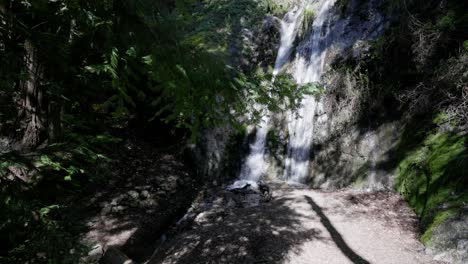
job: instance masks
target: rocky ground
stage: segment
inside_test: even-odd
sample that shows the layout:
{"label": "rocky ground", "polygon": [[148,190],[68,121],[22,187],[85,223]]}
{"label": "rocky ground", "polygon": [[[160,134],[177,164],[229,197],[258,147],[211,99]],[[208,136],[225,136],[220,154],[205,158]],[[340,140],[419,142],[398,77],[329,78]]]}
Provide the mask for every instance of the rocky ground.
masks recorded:
{"label": "rocky ground", "polygon": [[82,222],[86,225],[82,240],[91,247],[91,251],[84,262],[89,263],[98,262],[109,248],[117,248],[128,256],[137,261],[143,261],[149,258],[158,244],[158,239],[172,223],[183,215],[193,199],[196,187],[193,179],[182,161],[181,155],[178,147],[166,148],[148,142],[129,138],[124,145],[122,151],[117,156],[121,157],[115,162],[112,180],[107,186],[101,186],[98,192],[77,202],[82,213]]}
{"label": "rocky ground", "polygon": [[169,263],[338,263],[412,263],[437,263],[424,253],[424,248],[418,240],[417,227],[417,220],[414,214],[397,194],[389,192],[362,192],[348,190],[333,192],[318,191],[299,187],[293,187],[283,184],[276,184],[273,189],[273,198],[268,202],[262,202],[259,206],[242,208],[232,205],[231,200],[224,190],[212,194],[211,202],[200,201],[189,210],[192,214],[190,225],[185,224],[157,250],[149,262],[150,264]]}

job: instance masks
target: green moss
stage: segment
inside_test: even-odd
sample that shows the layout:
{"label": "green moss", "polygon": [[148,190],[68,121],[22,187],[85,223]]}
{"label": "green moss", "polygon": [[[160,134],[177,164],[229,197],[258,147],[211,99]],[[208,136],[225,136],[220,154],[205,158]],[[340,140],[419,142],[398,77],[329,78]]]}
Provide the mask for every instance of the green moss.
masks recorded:
{"label": "green moss", "polygon": [[268,13],[278,17],[282,17],[285,14],[290,10],[292,6],[288,3],[284,3],[284,1],[268,0],[261,0],[260,2],[259,0],[259,5],[264,7]]}
{"label": "green moss", "polygon": [[435,124],[439,124],[444,122],[449,118],[447,114],[444,112],[440,112],[442,113],[438,113],[433,120],[434,125]]}
{"label": "green moss", "polygon": [[188,41],[194,44],[202,46],[214,52],[226,53],[228,49],[232,45],[241,50],[244,48],[236,39],[239,35],[243,27],[249,27],[260,24],[263,16],[266,14],[266,5],[260,5],[254,1],[246,0],[229,1],[221,0],[213,0],[209,1],[205,1],[201,4],[197,6],[193,12],[193,18],[192,25],[188,34]]}
{"label": "green moss", "polygon": [[451,10],[449,10],[446,14],[439,18],[437,22],[437,26],[438,30],[443,31],[452,31],[456,29],[456,19],[455,12]]}
{"label": "green moss", "polygon": [[228,52],[230,48],[235,48],[241,53],[248,52],[248,47],[245,47],[243,42],[239,40],[239,36],[243,28],[248,28],[253,29],[260,28],[262,22],[266,14],[270,14],[281,18],[293,5],[275,0],[237,0],[233,1],[227,0],[205,0],[192,11],[193,20],[191,24],[188,28],[188,41],[192,43],[206,48],[213,52],[220,53],[224,53]]}
{"label": "green moss", "polygon": [[237,175],[240,169],[241,164],[240,163],[241,157],[246,155],[246,150],[243,145],[243,141],[247,138],[247,129],[245,125],[239,125],[233,128],[235,129],[233,133],[229,135],[229,138],[226,145],[225,154],[221,163],[224,167],[222,168],[223,172],[228,178],[222,179],[225,180],[229,179],[233,179],[239,175]]}
{"label": "green moss", "polygon": [[456,210],[452,209],[448,210],[444,210],[439,212],[435,215],[433,220],[432,222],[424,233],[421,238],[421,241],[427,246],[431,245],[432,241],[432,236],[434,228],[443,223],[450,217],[454,215],[456,212]]}
{"label": "green moss", "polygon": [[298,28],[298,32],[297,34],[299,41],[304,39],[307,34],[310,30],[312,26],[313,22],[315,18],[315,14],[313,10],[311,8],[307,7],[303,10],[303,11],[300,18],[300,24]]}
{"label": "green moss", "polygon": [[275,161],[277,166],[283,166],[284,159],[283,156],[285,155],[286,151],[286,146],[283,142],[280,136],[274,129],[272,129],[268,131],[266,140],[266,145],[268,153],[272,156]]}
{"label": "green moss", "polygon": [[267,148],[270,153],[276,153],[278,150],[281,144],[279,137],[276,134],[275,130],[272,129],[267,132]]}
{"label": "green moss", "polygon": [[[406,199],[420,218],[423,234],[422,240],[426,243],[430,242],[433,228],[441,223],[461,208],[464,202],[468,202],[466,174],[468,170],[468,157],[466,145],[466,136],[455,135],[447,132],[443,133],[432,130],[427,130],[428,126],[422,126],[417,130],[406,134],[407,138],[403,140],[399,148],[400,160],[397,171],[397,177],[395,183],[395,187]],[[437,115],[434,121],[439,122],[444,119],[442,115]]]}

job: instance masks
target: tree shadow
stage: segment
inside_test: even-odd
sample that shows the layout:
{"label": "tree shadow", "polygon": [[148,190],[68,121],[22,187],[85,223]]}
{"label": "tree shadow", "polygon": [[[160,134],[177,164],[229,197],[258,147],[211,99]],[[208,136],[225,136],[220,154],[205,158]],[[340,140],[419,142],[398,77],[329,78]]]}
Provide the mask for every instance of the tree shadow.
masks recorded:
{"label": "tree shadow", "polygon": [[[340,194],[340,200],[344,206],[338,208],[334,208],[330,213],[339,214],[351,219],[371,218],[377,220],[390,229],[397,228],[405,232],[416,234],[418,233],[418,219],[413,211],[407,207],[406,203],[402,197],[394,192],[384,191],[377,191],[375,192],[358,192],[344,193]],[[346,208],[353,208],[353,210],[346,210]]]}
{"label": "tree shadow", "polygon": [[313,228],[307,228],[303,226],[304,217],[308,221],[312,221],[311,217],[302,215],[299,211],[293,210],[291,204],[298,201],[293,198],[284,197],[275,199],[258,207],[250,208],[222,209],[211,214],[209,221],[202,226],[195,225],[193,229],[180,234],[166,242],[149,262],[149,264],[164,263],[281,263],[288,258],[288,253],[292,251],[296,253],[300,251],[300,245],[307,241],[317,239],[324,240],[320,230]]}
{"label": "tree shadow", "polygon": [[323,225],[327,230],[335,243],[340,250],[348,259],[354,263],[359,264],[368,264],[371,263],[360,256],[350,248],[344,240],[341,235],[334,227],[326,215],[324,214],[322,209],[316,204],[312,198],[308,196],[304,196],[307,201],[311,206],[312,208],[320,218],[320,220]]}
{"label": "tree shadow", "polygon": [[116,246],[135,261],[143,261],[148,259],[156,247],[158,237],[177,219],[182,215],[190,204],[198,186],[186,166],[182,161],[181,150],[176,147],[168,147],[161,142],[144,140],[142,136],[133,131],[125,137],[129,139],[115,152],[116,160],[113,169],[113,177],[108,179],[105,186],[98,186],[87,195],[74,201],[75,206],[71,206],[68,218],[78,226],[85,242],[91,245],[100,244],[104,252],[111,246]]}

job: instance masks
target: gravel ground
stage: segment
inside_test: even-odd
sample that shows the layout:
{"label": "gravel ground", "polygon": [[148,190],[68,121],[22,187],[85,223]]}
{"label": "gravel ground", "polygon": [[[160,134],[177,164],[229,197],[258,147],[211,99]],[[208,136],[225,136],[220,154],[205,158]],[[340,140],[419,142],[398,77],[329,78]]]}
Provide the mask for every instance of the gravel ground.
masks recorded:
{"label": "gravel ground", "polygon": [[191,228],[177,234],[168,240],[152,257],[149,264],[166,263],[318,263],[380,263],[410,264],[419,263],[437,263],[424,253],[424,248],[417,238],[417,218],[397,194],[386,192],[365,192],[349,191],[328,192],[282,186],[275,189],[272,200],[257,207],[247,208],[228,208],[221,203],[213,205],[208,211],[203,212],[202,221],[195,221]]}

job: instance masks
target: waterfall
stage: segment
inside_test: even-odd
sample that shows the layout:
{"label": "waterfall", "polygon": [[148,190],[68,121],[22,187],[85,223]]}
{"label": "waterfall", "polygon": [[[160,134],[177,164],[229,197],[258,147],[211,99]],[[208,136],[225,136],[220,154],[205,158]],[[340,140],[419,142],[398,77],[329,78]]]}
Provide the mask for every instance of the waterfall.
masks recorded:
{"label": "waterfall", "polygon": [[259,124],[256,129],[256,134],[254,142],[250,146],[250,152],[241,168],[240,179],[243,180],[257,182],[263,175],[265,173],[268,166],[268,163],[265,158],[266,144],[268,129],[269,118],[268,114],[262,116],[262,118]]}
{"label": "waterfall", "polygon": [[[288,61],[290,56],[296,34],[296,26],[298,18],[301,13],[302,9],[297,6],[295,6],[292,10],[287,13],[281,21],[281,30],[280,32],[281,36],[280,41],[280,45],[275,63],[273,72],[273,76],[277,75],[286,62]],[[272,80],[274,81],[274,76]]]}
{"label": "waterfall", "polygon": [[[376,38],[385,28],[385,19],[378,10],[380,0],[369,0],[366,12],[373,19],[362,19],[360,14],[363,10],[357,1],[350,1],[350,15],[341,19],[334,8],[335,0],[305,0],[303,5],[293,7],[284,17],[281,22],[281,32],[280,45],[274,67],[272,82],[288,62],[292,62],[293,67],[288,67],[288,72],[292,73],[297,84],[302,85],[320,82],[326,63],[327,52],[332,49],[338,54],[349,48],[353,49],[353,54],[357,54],[366,47],[360,47],[360,43]],[[288,136],[287,151],[284,162],[283,179],[292,182],[303,183],[309,173],[309,162],[312,149],[314,134],[314,117],[317,109],[324,107],[311,94],[303,97],[297,112],[287,111],[286,116],[287,132]],[[265,156],[268,130],[269,130],[270,114],[264,109],[264,116],[256,130],[255,140],[250,146],[250,151],[241,169],[240,180],[253,182],[258,181],[267,172],[269,165]],[[301,14],[305,13],[306,8],[314,9],[314,17],[312,27],[304,38],[295,47],[297,33]],[[294,61],[291,61],[291,54],[294,46],[295,50]]]}
{"label": "waterfall", "polygon": [[[308,95],[302,99],[297,115],[290,113],[288,116],[288,124],[289,138],[287,155],[285,162],[284,178],[293,182],[303,182],[308,173],[308,169],[313,136],[314,118],[317,102],[314,96]],[[298,84],[315,83],[319,82],[325,62],[326,53],[329,42],[330,21],[334,0],[326,0],[321,2],[321,5],[315,17],[309,39],[297,49],[296,60],[296,68],[294,74],[294,78]]]}
{"label": "waterfall", "polygon": [[[269,128],[269,114],[267,109],[265,109],[264,114],[259,124],[256,129],[255,141],[250,146],[250,152],[241,168],[240,177],[240,181],[236,182],[233,186],[238,186],[246,182],[254,183],[261,179],[266,172],[268,167],[268,163],[265,156],[267,135]],[[278,52],[273,73],[273,76],[276,76],[281,68],[289,59],[295,36],[297,20],[301,12],[300,8],[296,6],[286,14],[281,22],[281,40]]]}

